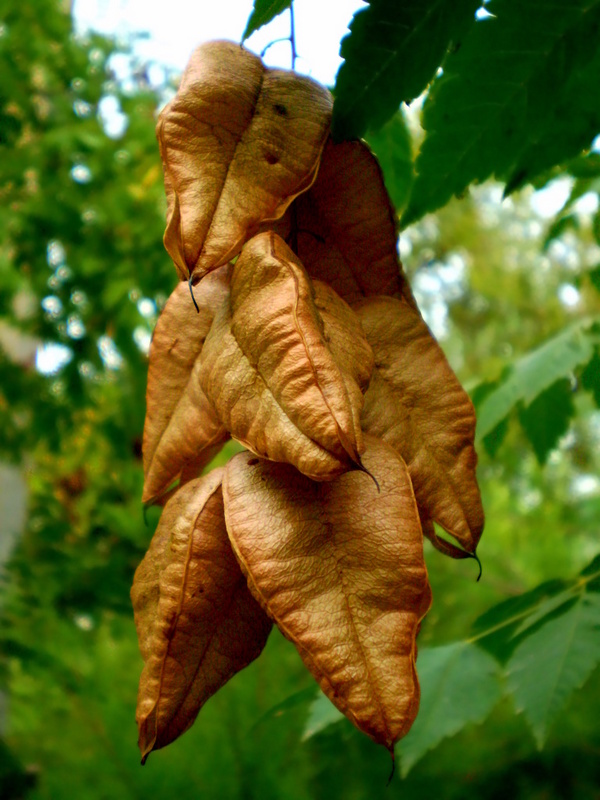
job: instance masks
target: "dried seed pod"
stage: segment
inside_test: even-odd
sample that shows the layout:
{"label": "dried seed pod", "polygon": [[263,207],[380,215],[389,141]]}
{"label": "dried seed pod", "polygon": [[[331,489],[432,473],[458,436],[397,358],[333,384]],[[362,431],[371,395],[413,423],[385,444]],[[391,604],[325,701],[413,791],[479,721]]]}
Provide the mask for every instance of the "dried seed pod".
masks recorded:
{"label": "dried seed pod", "polygon": [[388,444],[367,436],[367,444],[362,460],[380,484],[380,492],[363,473],[349,472],[328,483],[316,483],[298,474],[291,466],[271,463],[245,453],[235,456],[226,467],[223,488],[227,529],[234,549],[255,597],[297,648],[303,660],[331,701],[359,728],[391,751],[396,740],[407,733],[418,711],[419,689],[415,667],[418,625],[430,606],[431,596],[424,560],[419,515],[405,463]]}
{"label": "dried seed pod", "polygon": [[398,257],[395,213],[385,187],[379,163],[366,144],[359,141],[334,143],[330,138],[325,146],[317,179],[310,189],[296,200],[288,213],[274,228],[285,240],[294,241],[294,248],[310,276],[328,283],[345,301],[352,303],[365,296],[378,295],[402,296],[416,308],[415,302]]}
{"label": "dried seed pod", "polygon": [[140,748],[143,763],[149,753],[170,743],[191,726],[203,704],[236,673],[258,657],[273,625],[250,594],[228,540],[225,528],[221,487],[222,470],[214,470],[208,475],[186,484],[166,505],[148,552],[136,572],[131,593],[140,647],[145,663],[140,680],[137,715]]}
{"label": "dried seed pod", "polygon": [[[326,480],[361,463],[362,437],[359,418],[363,400],[360,383],[365,384],[370,362],[358,362],[364,353],[370,351],[356,315],[348,308],[331,329],[329,339],[345,339],[343,344],[328,346],[323,321],[315,304],[312,285],[301,264],[281,239],[272,233],[264,233],[248,242],[235,265],[231,280],[231,294],[216,316],[202,353],[200,378],[204,389],[231,435],[255,453],[271,460],[293,463],[301,472],[316,480]],[[345,356],[345,369],[334,358],[335,348],[355,352],[354,360]],[[331,306],[330,317],[338,306]]]}
{"label": "dried seed pod", "polygon": [[402,456],[408,466],[418,503],[427,516],[439,524],[469,552],[474,552],[482,532],[484,517],[476,475],[477,456],[474,448],[475,414],[471,401],[457,379],[442,351],[419,314],[406,301],[388,297],[373,297],[359,302],[354,306],[375,356],[375,369],[366,395],[362,416],[363,429],[390,443]]}
{"label": "dried seed pod", "polygon": [[184,471],[194,476],[208,463],[229,437],[195,377],[194,368],[213,320],[214,312],[228,292],[228,268],[224,267],[209,276],[195,289],[196,309],[190,298],[188,284],[180,283],[172,293],[156,324],[150,349],[146,402],[147,406],[143,442],[144,486],[142,502],[150,502],[161,495]]}
{"label": "dried seed pod", "polygon": [[235,257],[246,240],[256,233],[262,222],[279,218],[296,196],[307,189],[314,181],[329,128],[332,105],[331,93],[311,79],[283,70],[266,69],[258,57],[233,42],[218,41],[205,43],[192,54],[177,94],[159,115],[157,133],[165,174],[165,187],[168,198],[168,218],[164,243],[182,277],[200,276]]}

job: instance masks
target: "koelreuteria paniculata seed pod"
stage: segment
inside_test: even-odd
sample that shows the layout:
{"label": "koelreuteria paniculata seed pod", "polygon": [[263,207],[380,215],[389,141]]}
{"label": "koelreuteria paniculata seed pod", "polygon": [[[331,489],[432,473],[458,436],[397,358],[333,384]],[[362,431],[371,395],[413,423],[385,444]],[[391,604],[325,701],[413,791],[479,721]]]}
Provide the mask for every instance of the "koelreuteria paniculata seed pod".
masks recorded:
{"label": "koelreuteria paniculata seed pod", "polygon": [[[418,712],[420,693],[416,670],[416,636],[432,599],[423,554],[423,535],[449,556],[473,556],[484,524],[476,474],[473,407],[420,314],[397,256],[395,217],[376,159],[363,142],[332,143],[328,136],[333,101],[325,87],[292,72],[267,69],[258,57],[232,42],[210,42],[194,52],[175,98],[161,112],[157,126],[168,204],[165,244],[181,278],[157,322],[150,353],[144,445],[144,501],[165,504],[158,528],[134,579],[132,598],[144,667],[140,682],[137,713],[142,757],[174,740],[190,726],[207,698],[261,653],[274,622],[292,643],[326,695],[360,730],[390,750],[407,733]],[[229,437],[246,447],[223,467],[198,476]],[[456,545],[436,534],[435,522],[456,540]]]}

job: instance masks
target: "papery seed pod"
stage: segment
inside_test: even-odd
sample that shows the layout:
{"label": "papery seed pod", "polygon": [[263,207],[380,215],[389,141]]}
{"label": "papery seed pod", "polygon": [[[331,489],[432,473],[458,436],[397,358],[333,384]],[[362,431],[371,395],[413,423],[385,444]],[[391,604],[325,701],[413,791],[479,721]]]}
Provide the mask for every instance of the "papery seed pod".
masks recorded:
{"label": "papery seed pod", "polygon": [[217,41],[204,44],[192,54],[176,96],[161,112],[156,128],[164,168],[168,207],[168,217],[164,243],[182,278],[201,277],[210,270],[228,261],[238,253],[245,241],[256,233],[261,223],[279,218],[296,196],[306,190],[314,181],[329,128],[332,106],[331,93],[311,79],[285,70],[267,69],[258,57],[233,42]]}
{"label": "papery seed pod", "polygon": [[222,470],[214,470],[207,475],[187,484],[170,499],[164,509],[149,550],[136,572],[131,593],[140,647],[145,663],[139,686],[137,716],[142,764],[152,750],[166,746],[191,726],[203,704],[236,673],[257,657],[263,649],[272,624],[251,595],[230,546],[225,528],[221,487]]}
{"label": "papery seed pod", "polygon": [[184,473],[195,476],[212,458],[229,437],[195,377],[194,368],[213,320],[214,312],[228,292],[228,268],[224,267],[210,275],[195,290],[197,312],[191,300],[187,284],[180,283],[172,293],[156,324],[150,349],[143,444],[144,482],[142,502],[151,502],[167,490],[172,483]]}
{"label": "papery seed pod", "polygon": [[[360,416],[363,400],[361,385],[366,383],[371,363],[370,350],[356,316],[348,306],[327,335],[316,304],[313,287],[300,262],[280,238],[266,232],[248,242],[236,263],[231,280],[231,294],[217,314],[201,355],[201,384],[223,423],[232,436],[253,452],[272,460],[292,463],[302,472],[315,480],[328,480],[348,469],[359,467],[362,444]],[[335,360],[335,349],[354,351],[355,359],[344,356],[345,368]],[[326,338],[346,340],[330,347]],[[331,317],[337,307],[333,305],[327,314]]]}
{"label": "papery seed pod", "polygon": [[439,524],[469,552],[474,552],[482,532],[484,517],[476,475],[477,456],[474,448],[475,414],[471,401],[457,379],[442,351],[420,315],[406,301],[388,297],[373,297],[359,302],[354,306],[375,356],[375,367],[362,412],[362,423],[365,430],[389,442],[402,456],[408,467],[418,503],[427,516]]}
{"label": "papery seed pod", "polygon": [[375,157],[364,142],[354,141],[334,144],[330,138],[325,147],[316,181],[309,190],[298,198],[283,219],[272,227],[288,242],[293,242],[295,251],[311,277],[326,282],[346,301],[352,303],[366,296],[385,294],[404,298],[416,308],[415,302],[398,257],[395,213],[385,187],[380,167]]}
{"label": "papery seed pod", "polygon": [[419,707],[419,687],[415,669],[416,637],[420,622],[430,606],[431,594],[423,557],[423,542],[419,516],[406,465],[390,446],[372,437],[368,437],[363,459],[367,468],[376,477],[381,490],[361,472],[349,472],[328,483],[316,483],[301,475],[291,466],[272,463],[244,453],[235,456],[226,467],[223,489],[227,528],[233,547],[255,597],[291,641],[327,696],[359,729],[392,751],[394,743],[408,732]]}

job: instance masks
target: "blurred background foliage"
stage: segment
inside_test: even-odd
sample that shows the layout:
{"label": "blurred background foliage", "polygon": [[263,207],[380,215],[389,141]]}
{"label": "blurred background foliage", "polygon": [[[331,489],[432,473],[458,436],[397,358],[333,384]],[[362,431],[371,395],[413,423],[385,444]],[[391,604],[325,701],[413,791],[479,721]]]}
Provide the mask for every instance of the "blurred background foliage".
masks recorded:
{"label": "blurred background foliage", "polygon": [[[423,708],[437,732],[420,744],[406,745],[405,768],[385,790],[390,760],[385,752],[316,703],[316,687],[291,646],[275,630],[263,655],[208,702],[191,732],[139,769],[134,713],[140,662],[129,600],[130,583],[158,519],[155,509],[143,520],[141,452],[147,351],[154,323],[177,278],[162,245],[165,208],[160,161],[154,135],[155,111],[173,91],[174,79],[151,88],[144,66],[131,57],[128,81],[118,82],[110,66],[117,44],[96,35],[75,35],[68,15],[52,0],[4,0],[0,21],[0,457],[26,477],[27,520],[0,575],[0,798],[110,798],[314,798],[437,797],[600,798],[600,678],[592,635],[599,636],[600,614],[590,617],[568,693],[537,727],[527,697],[497,687],[511,684],[510,670],[500,670],[522,639],[490,635],[489,630],[509,630],[515,612],[540,639],[540,662],[528,657],[541,676],[557,659],[549,632],[598,595],[596,572],[575,578],[600,551],[600,364],[597,323],[600,313],[600,154],[589,150],[535,177],[535,183],[503,200],[500,185],[486,182],[411,225],[400,236],[401,255],[423,313],[482,414],[492,420],[480,448],[480,478],[488,524],[479,551],[485,570],[479,584],[473,563],[452,561],[426,546],[435,602],[419,637],[423,668],[434,683],[423,682]],[[366,136],[383,164],[387,186],[400,212],[408,204],[416,154],[422,141],[418,103]],[[466,655],[455,681],[429,653],[453,654],[458,642]],[[562,195],[554,214],[541,210],[541,199]],[[567,331],[566,351],[551,343]],[[482,662],[494,675],[471,672]],[[537,380],[539,390],[527,398],[527,387]],[[537,362],[530,355],[550,341]],[[0,490],[6,507],[9,481]],[[518,386],[506,402],[506,386]]]}

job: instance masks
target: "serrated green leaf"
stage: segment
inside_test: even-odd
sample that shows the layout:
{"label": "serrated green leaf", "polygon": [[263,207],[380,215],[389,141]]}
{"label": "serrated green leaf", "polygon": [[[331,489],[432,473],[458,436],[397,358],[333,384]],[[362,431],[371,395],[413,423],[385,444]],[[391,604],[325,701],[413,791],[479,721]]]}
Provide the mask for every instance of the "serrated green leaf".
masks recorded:
{"label": "serrated green leaf", "polygon": [[433,84],[423,110],[423,125],[427,133],[416,164],[417,176],[409,205],[402,220],[404,226],[442,206],[454,195],[461,195],[472,182],[482,182],[493,175],[508,181],[507,192],[548,168],[576,155],[589,144],[600,127],[600,107],[597,102],[597,86],[600,81],[600,56],[596,45],[600,23],[600,0],[573,0],[559,5],[552,0],[518,3],[507,0],[494,0],[485,7],[493,15],[477,22],[469,31],[460,50],[450,55],[444,63],[444,73]]}
{"label": "serrated green leaf", "polygon": [[[520,152],[516,162],[507,178],[505,196],[519,188],[546,169],[561,163],[589,147],[600,127],[600,113],[596,95],[600,77],[600,53],[586,65],[575,65],[572,72],[558,84],[553,102],[545,109],[546,113],[530,119],[532,136]],[[589,20],[585,15],[578,39],[583,39],[580,46],[585,54],[591,36],[597,43],[600,12],[597,8],[589,10]]]}
{"label": "serrated green leaf", "polygon": [[484,437],[483,437],[482,442],[488,454],[493,458],[495,457],[506,436],[508,429],[508,418],[505,418]]}
{"label": "serrated green leaf", "polygon": [[414,176],[413,169],[412,143],[410,134],[403,115],[399,110],[379,131],[369,133],[365,138],[376,156],[383,171],[385,185],[397,213],[401,211],[408,201]]}
{"label": "serrated green leaf", "polygon": [[254,5],[253,10],[249,18],[244,32],[242,38],[242,42],[263,26],[267,24],[284,11],[290,8],[292,0],[254,0]]}
{"label": "serrated green leaf", "polygon": [[419,714],[410,732],[396,748],[401,760],[401,773],[404,778],[412,768],[427,752],[435,747],[445,738],[453,736],[469,724],[481,724],[493,708],[501,695],[499,666],[495,659],[472,643],[458,642],[443,646],[423,649],[419,653],[417,665],[421,690],[421,700]]}
{"label": "serrated green leaf", "polygon": [[580,321],[515,362],[508,378],[499,384],[497,388],[488,394],[479,407],[476,437],[479,442],[490,433],[511,411],[520,401],[527,406],[540,394],[558,380],[568,375],[577,367],[589,361],[592,356],[595,336],[591,331],[593,320],[585,319]]}
{"label": "serrated green leaf", "polygon": [[474,14],[480,3],[476,0],[427,0],[398,2],[398,0],[371,0],[369,6],[357,12],[350,26],[351,34],[342,40],[340,54],[345,60],[337,74],[332,125],[332,133],[336,140],[359,138],[369,129],[376,130],[394,115],[402,102],[409,102],[422,92],[433,77],[447,50],[452,39],[455,43],[474,21]]}
{"label": "serrated green leaf", "polygon": [[[472,389],[470,393],[476,412],[477,419],[479,415],[479,409],[483,402],[510,374],[510,367],[506,367],[502,372],[501,376],[496,380],[490,381],[486,380],[481,382]],[[480,440],[490,457],[494,458],[505,438],[508,431],[508,419],[505,418]]]}
{"label": "serrated green leaf", "polygon": [[566,433],[575,411],[573,400],[573,394],[570,381],[566,379],[561,379],[542,392],[528,406],[519,408],[519,419],[526,435],[532,445],[538,461],[543,466],[549,453],[556,445],[560,437]]}
{"label": "serrated green leaf", "polygon": [[338,710],[324,694],[320,693],[311,704],[308,718],[306,722],[302,736],[302,741],[305,741],[323,730],[330,725],[345,719],[344,715]]}
{"label": "serrated green leaf", "polygon": [[593,593],[582,593],[578,601],[565,613],[549,621],[522,642],[515,651],[507,667],[507,688],[514,699],[517,712],[523,712],[533,732],[538,748],[542,749],[550,727],[564,707],[573,691],[580,688],[600,661],[600,595]]}

